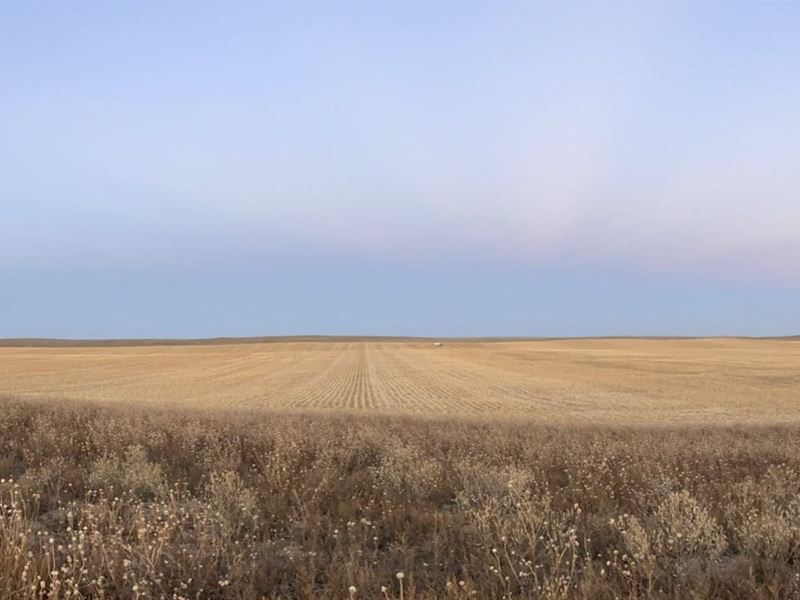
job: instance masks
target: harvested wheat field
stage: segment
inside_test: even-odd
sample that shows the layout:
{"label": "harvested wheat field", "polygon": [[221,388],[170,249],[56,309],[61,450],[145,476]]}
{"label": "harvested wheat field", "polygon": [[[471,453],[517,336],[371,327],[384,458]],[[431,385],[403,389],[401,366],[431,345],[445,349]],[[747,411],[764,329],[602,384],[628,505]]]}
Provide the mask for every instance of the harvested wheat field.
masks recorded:
{"label": "harvested wheat field", "polygon": [[427,415],[523,417],[547,422],[672,423],[767,423],[794,422],[800,419],[800,339],[592,339],[521,341],[449,341],[438,347],[430,341],[407,340],[335,339],[328,341],[272,341],[249,343],[132,346],[0,347],[0,394],[22,397],[219,408],[363,411]]}
{"label": "harvested wheat field", "polygon": [[7,344],[0,349],[0,599],[248,600],[333,599],[427,600],[432,599],[799,599],[800,593],[800,341],[787,339],[621,339],[502,341],[353,339],[283,340],[196,344]]}

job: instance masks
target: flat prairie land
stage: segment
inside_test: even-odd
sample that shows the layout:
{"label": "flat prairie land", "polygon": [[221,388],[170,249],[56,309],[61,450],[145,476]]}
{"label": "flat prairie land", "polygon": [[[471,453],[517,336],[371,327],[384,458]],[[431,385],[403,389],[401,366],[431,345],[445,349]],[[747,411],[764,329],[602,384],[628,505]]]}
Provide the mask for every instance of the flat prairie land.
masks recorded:
{"label": "flat prairie land", "polygon": [[480,598],[547,600],[683,599],[760,600],[800,598],[800,339],[652,339],[442,340],[366,338],[103,342],[0,341],[0,600],[85,599],[315,600],[319,599],[448,600]]}
{"label": "flat prairie land", "polygon": [[797,423],[800,417],[800,339],[717,338],[701,339],[628,338],[541,340],[445,340],[437,347],[432,340],[361,338],[301,339],[282,338],[244,343],[233,340],[207,344],[95,345],[12,345],[0,347],[0,396],[166,406],[257,410],[334,411],[474,417],[488,416],[556,423],[693,424]]}

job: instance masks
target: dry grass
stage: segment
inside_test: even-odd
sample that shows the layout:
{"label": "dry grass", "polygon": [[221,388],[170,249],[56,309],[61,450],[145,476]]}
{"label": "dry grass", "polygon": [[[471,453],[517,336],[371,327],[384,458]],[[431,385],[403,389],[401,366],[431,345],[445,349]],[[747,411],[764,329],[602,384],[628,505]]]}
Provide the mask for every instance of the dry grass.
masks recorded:
{"label": "dry grass", "polygon": [[800,427],[797,417],[798,342],[756,340],[585,340],[540,342],[449,343],[439,349],[423,343],[348,341],[205,346],[0,349],[0,430],[0,599],[67,598],[377,598],[406,600],[436,598],[800,598]]}
{"label": "dry grass", "polygon": [[0,421],[0,503],[0,598],[349,598],[351,585],[357,598],[401,598],[399,572],[403,572],[402,598],[689,598],[795,598],[800,592],[800,434],[796,427],[702,428],[572,428],[522,424],[374,416],[325,416],[101,407],[71,403],[5,400]]}
{"label": "dry grass", "polygon": [[312,341],[186,346],[0,348],[0,392],[22,397],[48,397],[124,403],[180,404],[210,408],[349,410],[394,413],[524,417],[552,423],[707,423],[798,422],[797,400],[800,393],[800,340],[707,339],[695,340],[624,339],[620,340],[565,340],[510,342],[447,342],[441,347],[418,341]]}

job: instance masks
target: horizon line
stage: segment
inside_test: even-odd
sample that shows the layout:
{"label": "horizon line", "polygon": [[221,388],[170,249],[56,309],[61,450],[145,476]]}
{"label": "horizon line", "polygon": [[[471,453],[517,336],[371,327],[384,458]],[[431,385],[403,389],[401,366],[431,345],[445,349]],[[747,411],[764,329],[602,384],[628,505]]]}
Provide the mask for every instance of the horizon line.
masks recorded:
{"label": "horizon line", "polygon": [[623,334],[572,336],[445,336],[374,335],[299,334],[295,335],[254,336],[223,336],[187,338],[76,338],[20,337],[0,338],[0,347],[92,347],[115,346],[168,346],[258,344],[296,342],[365,342],[374,341],[399,342],[406,341],[430,342],[441,341],[464,342],[521,342],[587,340],[721,340],[727,339],[791,341],[800,340],[800,334],[756,336],[738,335],[627,335]]}

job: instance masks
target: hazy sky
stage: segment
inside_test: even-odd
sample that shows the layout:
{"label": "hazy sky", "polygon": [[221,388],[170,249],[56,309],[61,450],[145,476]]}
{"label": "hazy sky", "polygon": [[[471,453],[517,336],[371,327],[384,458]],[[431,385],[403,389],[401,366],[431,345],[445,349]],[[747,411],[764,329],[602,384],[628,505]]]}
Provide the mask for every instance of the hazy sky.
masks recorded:
{"label": "hazy sky", "polygon": [[507,4],[327,3],[317,4],[0,3],[0,336],[140,337],[330,333],[463,335],[800,334],[800,4],[720,3]]}

